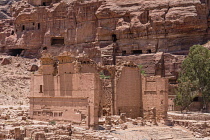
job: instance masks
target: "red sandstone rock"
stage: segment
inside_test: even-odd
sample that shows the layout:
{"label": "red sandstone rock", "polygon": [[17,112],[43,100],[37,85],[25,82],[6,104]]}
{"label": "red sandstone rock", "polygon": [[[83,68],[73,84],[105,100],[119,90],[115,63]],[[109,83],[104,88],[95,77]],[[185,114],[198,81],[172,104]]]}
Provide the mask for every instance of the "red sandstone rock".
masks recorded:
{"label": "red sandstone rock", "polygon": [[11,51],[11,49],[25,49],[24,56],[38,56],[37,53],[41,53],[43,49],[56,54],[58,54],[65,49],[74,52],[84,52],[89,53],[92,48],[104,48],[116,41],[117,43],[117,55],[125,55],[140,53],[161,52],[159,51],[170,52],[188,50],[191,45],[201,43],[208,40],[208,21],[207,23],[209,10],[207,3],[196,0],[191,0],[187,1],[183,0],[176,1],[172,0],[160,1],[162,0],[136,0],[132,1],[128,0],[119,1],[109,0],[102,2],[101,0],[97,1],[73,1],[68,3],[56,1],[47,3],[43,3],[39,0],[28,0],[28,3],[24,1],[16,2],[11,9],[15,22],[15,30],[4,30],[0,35],[3,38],[0,47],[6,51]]}
{"label": "red sandstone rock", "polygon": [[1,60],[1,65],[7,65],[12,63],[12,62],[11,58],[3,58],[2,62]]}

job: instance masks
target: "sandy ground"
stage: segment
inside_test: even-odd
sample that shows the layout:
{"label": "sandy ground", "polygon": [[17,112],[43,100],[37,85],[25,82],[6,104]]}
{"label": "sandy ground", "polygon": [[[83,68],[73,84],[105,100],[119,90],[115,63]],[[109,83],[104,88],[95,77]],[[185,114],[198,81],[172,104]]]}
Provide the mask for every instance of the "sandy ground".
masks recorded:
{"label": "sandy ground", "polygon": [[[170,139],[177,140],[196,140],[190,131],[187,130],[181,127],[175,126],[176,127],[160,126],[143,126],[141,127],[129,128],[125,130],[121,130],[113,131],[111,134],[116,137],[122,140],[166,140]],[[201,140],[201,138],[199,139]]]}

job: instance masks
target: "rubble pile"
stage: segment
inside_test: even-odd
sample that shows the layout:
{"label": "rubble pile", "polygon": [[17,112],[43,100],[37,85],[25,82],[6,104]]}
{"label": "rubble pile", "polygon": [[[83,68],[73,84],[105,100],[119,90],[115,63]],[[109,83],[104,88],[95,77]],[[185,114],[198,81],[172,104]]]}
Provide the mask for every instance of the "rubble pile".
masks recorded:
{"label": "rubble pile", "polygon": [[190,113],[183,114],[171,112],[170,113],[169,111],[168,116],[173,118],[175,120],[194,120],[203,121],[210,120],[210,115],[207,113],[190,112]]}
{"label": "rubble pile", "polygon": [[[207,124],[193,122],[183,123],[179,122],[181,126],[188,128],[190,126],[189,132],[183,128],[181,128],[176,125],[178,122],[175,121],[175,126],[171,127],[165,126],[163,123],[165,122],[158,122],[158,125],[156,125],[150,120],[145,119],[140,117],[135,119],[127,118],[123,112],[120,116],[109,116],[101,117],[99,125],[96,129],[88,129],[87,127],[80,124],[72,124],[71,122],[57,121],[41,121],[31,120],[28,114],[29,107],[25,106],[19,106],[14,107],[8,106],[1,106],[0,127],[0,139],[17,139],[21,140],[40,139],[44,139],[49,140],[53,139],[66,140],[76,139],[95,140],[116,140],[139,139],[154,139],[158,137],[158,139],[193,139],[193,135],[198,138],[205,136],[200,134],[202,130],[203,134],[209,135],[209,123],[205,123]],[[194,131],[192,135],[190,131]]]}
{"label": "rubble pile", "polygon": [[158,121],[156,125],[153,120],[151,120],[146,118],[142,118],[140,117],[135,119],[127,118],[126,119],[125,114],[122,113],[120,116],[108,116],[100,119],[100,123],[101,123],[100,127],[102,127],[113,136],[121,140],[125,140],[132,139],[130,140],[143,139],[187,139],[194,139],[193,133],[189,131],[178,126],[169,127],[165,125],[164,126],[164,121]]}
{"label": "rubble pile", "polygon": [[32,121],[28,115],[28,107],[17,107],[15,108],[2,106],[0,112],[1,110],[0,121],[0,139],[12,139],[27,140],[40,138],[38,139],[57,139],[61,140],[80,139],[93,140],[97,140],[116,139],[112,136],[111,136],[109,132],[105,131],[100,131],[102,132],[90,130],[82,126],[74,125],[68,122],[56,121],[52,121],[46,122],[33,120]]}
{"label": "rubble pile", "polygon": [[16,105],[29,105],[28,103],[28,99],[27,97],[30,91],[30,87],[31,71],[37,70],[38,69],[34,69],[34,65],[39,65],[39,61],[36,59],[30,59],[19,57],[8,56],[4,55],[0,55],[0,81],[0,105],[11,105],[9,106]]}
{"label": "rubble pile", "polygon": [[199,113],[191,113],[185,114],[171,113],[170,111],[169,116],[169,120],[171,120],[172,124],[184,127],[193,132],[193,134],[196,138],[200,138],[209,137],[210,135],[210,122],[209,120],[210,116],[209,114]]}

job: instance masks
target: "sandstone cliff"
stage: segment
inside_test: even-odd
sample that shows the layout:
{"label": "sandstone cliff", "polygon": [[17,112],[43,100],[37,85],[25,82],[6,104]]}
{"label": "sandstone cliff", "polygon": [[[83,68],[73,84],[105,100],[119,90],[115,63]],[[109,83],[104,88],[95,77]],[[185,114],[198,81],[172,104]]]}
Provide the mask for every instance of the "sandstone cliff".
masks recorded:
{"label": "sandstone cliff", "polygon": [[60,2],[51,3],[49,6],[42,5],[40,6],[34,5],[33,0],[30,0],[29,3],[23,1],[15,3],[11,9],[14,20],[14,31],[11,35],[7,35],[1,43],[1,48],[6,47],[6,51],[13,51],[10,49],[20,49],[25,50],[23,55],[28,56],[38,54],[44,49],[52,52],[57,53],[63,50],[68,50],[80,53],[84,51],[86,52],[92,48],[103,48],[110,45],[114,42],[116,42],[116,51],[117,55],[125,55],[147,53],[165,52],[182,53],[188,50],[190,46],[200,43],[204,43],[208,38],[208,16],[209,10],[208,5],[208,1],[204,2],[199,0],[145,0],[105,0],[93,0],[89,1],[67,0]]}
{"label": "sandstone cliff", "polygon": [[17,1],[21,1],[19,0],[1,0],[0,3],[0,19],[7,19],[11,18],[10,9],[11,6],[13,2]]}

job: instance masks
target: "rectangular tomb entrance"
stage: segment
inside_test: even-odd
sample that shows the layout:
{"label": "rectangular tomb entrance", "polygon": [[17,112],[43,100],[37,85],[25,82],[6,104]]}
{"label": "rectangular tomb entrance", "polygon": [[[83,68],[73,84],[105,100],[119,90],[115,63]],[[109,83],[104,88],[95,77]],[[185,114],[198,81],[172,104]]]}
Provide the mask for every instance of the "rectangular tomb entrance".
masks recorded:
{"label": "rectangular tomb entrance", "polygon": [[51,39],[51,43],[52,47],[54,45],[65,45],[64,41],[64,37],[52,37]]}
{"label": "rectangular tomb entrance", "polygon": [[24,50],[25,49],[10,49],[8,52],[9,55],[13,56],[17,56],[18,54],[18,56],[22,55],[22,54]]}

